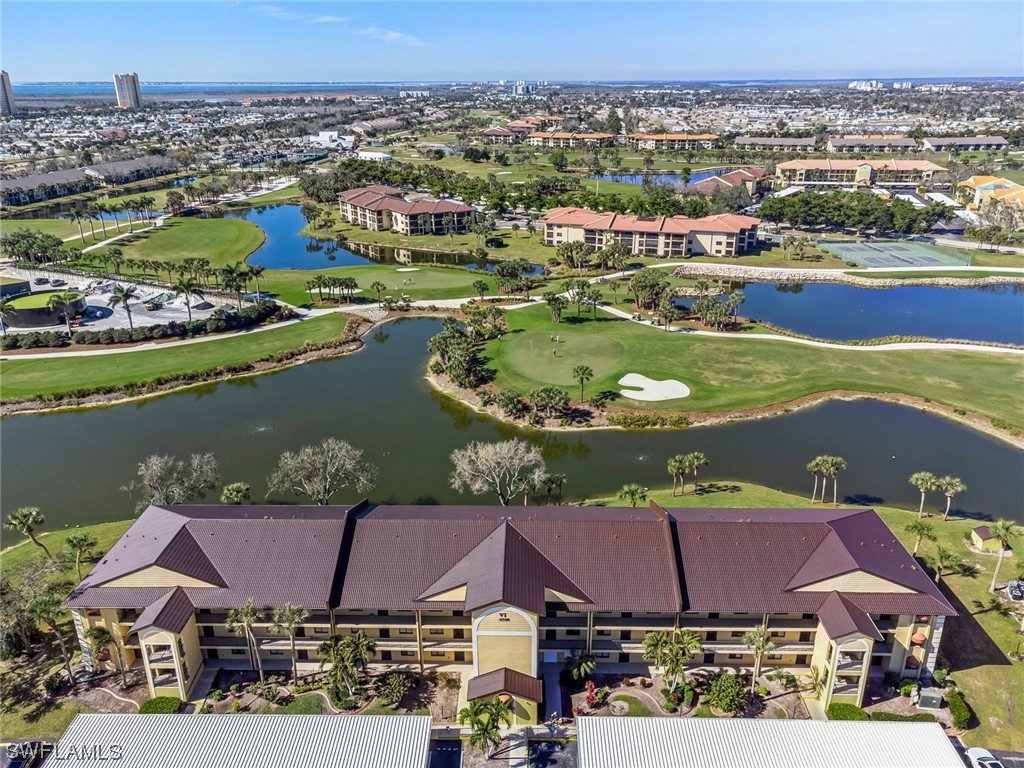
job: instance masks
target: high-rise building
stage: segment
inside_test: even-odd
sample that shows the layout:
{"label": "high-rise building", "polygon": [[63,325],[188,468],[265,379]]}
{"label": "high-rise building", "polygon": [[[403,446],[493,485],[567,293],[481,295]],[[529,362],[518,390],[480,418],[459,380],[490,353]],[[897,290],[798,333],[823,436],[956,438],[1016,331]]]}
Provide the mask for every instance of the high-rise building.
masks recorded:
{"label": "high-rise building", "polygon": [[113,76],[118,107],[128,109],[137,109],[141,107],[142,97],[137,73],[120,73]]}
{"label": "high-rise building", "polygon": [[5,116],[12,116],[15,110],[15,105],[11,87],[9,74],[5,71],[0,70],[0,80],[2,80],[2,90],[0,90],[0,115]]}

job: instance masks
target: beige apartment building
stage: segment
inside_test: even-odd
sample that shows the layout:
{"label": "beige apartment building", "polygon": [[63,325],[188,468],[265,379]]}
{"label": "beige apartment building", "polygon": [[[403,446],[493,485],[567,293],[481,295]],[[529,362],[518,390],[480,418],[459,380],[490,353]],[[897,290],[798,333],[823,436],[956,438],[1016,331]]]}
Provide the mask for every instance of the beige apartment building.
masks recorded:
{"label": "beige apartment building", "polygon": [[318,646],[329,637],[364,632],[376,645],[372,662],[378,667],[459,670],[467,699],[506,694],[515,699],[518,723],[538,723],[543,675],[557,674],[569,654],[592,653],[603,671],[644,663],[642,641],[648,632],[693,629],[704,644],[691,665],[749,674],[755,659],[741,637],[752,628],[766,627],[776,647],[763,659],[764,669],[782,668],[820,680],[825,707],[832,701],[861,702],[868,676],[890,672],[915,678],[935,666],[945,618],[955,611],[872,510],[681,510],[617,508],[376,506],[363,502],[353,506],[315,507],[189,506],[148,508],[68,598],[87,665],[113,669],[113,659],[93,656],[84,632],[103,624],[117,639],[124,664],[143,667],[153,695],[189,696],[204,669],[253,669],[248,642],[226,630],[227,613],[251,598],[266,618],[253,629],[264,668],[286,670],[291,664],[288,636],[270,631],[271,611],[290,602],[311,612],[296,639],[300,673],[318,670]]}
{"label": "beige apartment building", "polygon": [[615,138],[612,134],[604,133],[589,133],[554,131],[535,131],[528,134],[524,141],[527,145],[549,148],[559,148],[568,149],[612,146],[615,142]]}
{"label": "beige apartment building", "polygon": [[676,151],[708,149],[718,146],[720,136],[713,134],[663,133],[653,134],[635,133],[628,136],[627,143],[630,148],[646,151]]}
{"label": "beige apartment building", "polygon": [[913,187],[931,184],[934,174],[949,170],[930,161],[918,160],[839,160],[827,158],[823,159],[798,159],[777,164],[775,168],[776,187],[784,187],[794,185],[819,187],[861,185],[866,186]]}
{"label": "beige apartment building", "polygon": [[348,190],[339,194],[340,217],[344,220],[371,231],[393,231],[407,235],[462,233],[469,231],[475,219],[475,210],[469,206],[449,200],[422,199],[413,201],[406,200],[401,189],[379,185]]}
{"label": "beige apartment building", "polygon": [[668,257],[681,257],[693,255],[714,255],[730,257],[745,253],[756,246],[759,218],[735,214],[724,214],[692,219],[682,216],[665,217],[659,216],[642,217],[622,214],[602,213],[580,208],[565,207],[548,210],[544,215],[544,244],[557,246],[567,242],[582,241],[599,250],[616,241],[625,245],[632,254]]}

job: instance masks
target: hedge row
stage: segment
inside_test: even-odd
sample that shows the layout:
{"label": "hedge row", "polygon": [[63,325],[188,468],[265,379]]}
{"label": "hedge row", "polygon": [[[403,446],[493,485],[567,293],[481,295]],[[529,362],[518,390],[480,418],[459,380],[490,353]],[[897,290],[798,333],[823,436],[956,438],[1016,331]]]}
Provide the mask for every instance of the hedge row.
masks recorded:
{"label": "hedge row", "polygon": [[946,691],[946,697],[949,708],[952,715],[954,727],[961,729],[966,728],[969,724],[971,720],[971,710],[958,689],[953,688]]}
{"label": "hedge row", "polygon": [[631,429],[641,429],[658,427],[681,428],[688,426],[687,418],[681,414],[667,416],[656,414],[632,413],[610,413],[607,418],[610,425]]}
{"label": "hedge row", "polygon": [[857,706],[852,704],[833,702],[827,709],[828,720],[847,721],[887,721],[910,722],[936,722],[935,714],[927,713],[918,713],[911,715],[903,715],[887,712],[869,713]]}
{"label": "hedge row", "polygon": [[827,715],[829,720],[853,721],[866,721],[870,720],[869,714],[861,708],[853,704],[833,702],[827,709]]}
{"label": "hedge row", "polygon": [[175,697],[163,696],[147,699],[140,705],[139,712],[142,714],[174,714],[179,711],[183,703],[183,701]]}

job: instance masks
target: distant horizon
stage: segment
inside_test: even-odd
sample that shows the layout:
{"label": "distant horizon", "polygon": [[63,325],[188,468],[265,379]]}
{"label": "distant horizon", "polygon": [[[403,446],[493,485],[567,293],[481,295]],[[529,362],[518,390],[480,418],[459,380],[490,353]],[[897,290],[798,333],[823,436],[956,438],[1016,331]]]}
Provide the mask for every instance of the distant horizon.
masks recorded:
{"label": "distant horizon", "polygon": [[[913,2],[776,2],[769,0],[726,2],[339,2],[332,0],[236,0],[232,2],[27,2],[4,0],[0,45],[2,66],[21,84],[106,81],[114,72],[135,71],[152,83],[433,83],[508,80],[591,82],[835,81],[857,79],[889,79],[881,73],[898,72],[901,79],[985,79],[984,70],[1004,72],[1006,78],[1024,77],[1024,3],[920,0]],[[133,21],[126,35],[126,16]]]}

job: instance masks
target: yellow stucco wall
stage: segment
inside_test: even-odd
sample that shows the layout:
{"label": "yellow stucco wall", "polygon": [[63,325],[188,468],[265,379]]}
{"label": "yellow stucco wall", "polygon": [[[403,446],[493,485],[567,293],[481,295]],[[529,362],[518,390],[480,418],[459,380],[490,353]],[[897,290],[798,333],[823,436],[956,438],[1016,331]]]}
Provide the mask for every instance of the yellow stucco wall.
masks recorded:
{"label": "yellow stucco wall", "polygon": [[524,635],[503,636],[499,635],[482,635],[477,637],[477,662],[478,674],[482,674],[505,667],[531,675],[533,674],[534,658],[533,642],[530,636]]}
{"label": "yellow stucco wall", "polygon": [[104,583],[103,587],[211,587],[216,586],[206,582],[186,576],[158,566],[152,566]]}

